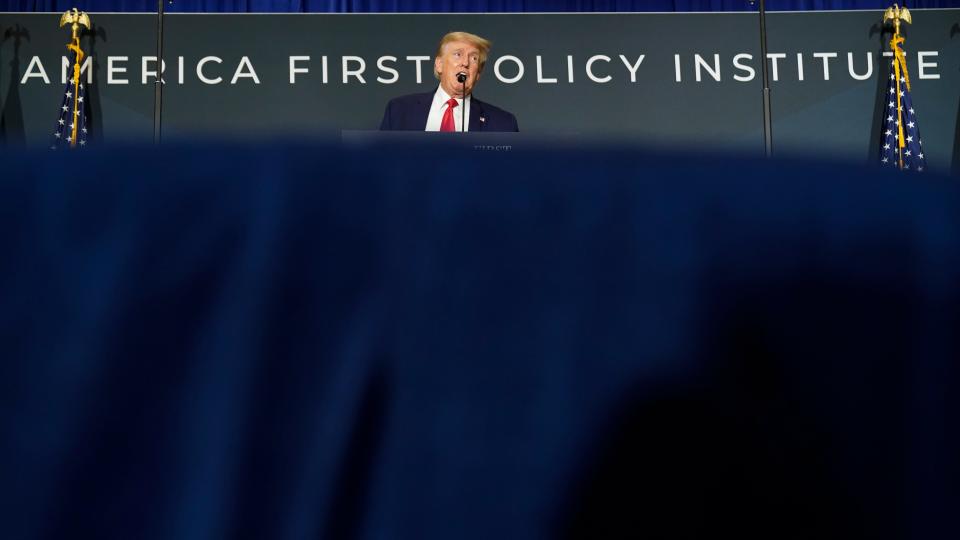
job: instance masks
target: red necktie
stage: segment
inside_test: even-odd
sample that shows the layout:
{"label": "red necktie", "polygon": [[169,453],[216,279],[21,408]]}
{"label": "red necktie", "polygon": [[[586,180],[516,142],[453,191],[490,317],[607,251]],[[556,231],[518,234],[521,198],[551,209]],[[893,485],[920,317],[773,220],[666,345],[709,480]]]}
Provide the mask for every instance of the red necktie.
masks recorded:
{"label": "red necktie", "polygon": [[447,101],[448,106],[443,115],[440,128],[440,132],[451,132],[455,131],[455,123],[453,113],[453,109],[458,106],[457,99],[452,98]]}

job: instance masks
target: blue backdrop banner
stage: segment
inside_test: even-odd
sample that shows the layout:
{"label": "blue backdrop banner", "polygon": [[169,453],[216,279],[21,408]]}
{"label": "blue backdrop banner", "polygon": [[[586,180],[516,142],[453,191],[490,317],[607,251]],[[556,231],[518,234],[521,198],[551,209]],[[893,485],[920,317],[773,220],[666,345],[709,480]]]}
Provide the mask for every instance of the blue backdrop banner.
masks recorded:
{"label": "blue backdrop banner", "polygon": [[[164,23],[166,72],[162,120],[164,137],[339,138],[343,130],[374,130],[381,124],[386,103],[396,96],[434,91],[436,86],[429,64],[439,36],[452,29],[468,29],[490,39],[495,45],[477,97],[515,113],[523,133],[577,136],[581,141],[612,139],[652,145],[749,152],[763,149],[758,17],[752,12],[719,13],[563,14],[351,14],[171,14]],[[775,12],[769,15],[772,128],[776,152],[838,157],[859,162],[878,161],[880,113],[886,111],[888,34],[880,32],[880,11]],[[155,96],[156,14],[93,14],[94,29],[81,39],[90,60],[84,71],[92,108],[93,140],[109,143],[153,136]],[[13,29],[0,46],[0,141],[48,145],[64,85],[64,32],[55,13],[0,14],[0,28]],[[957,134],[960,79],[956,32],[960,11],[916,9],[906,45],[916,114],[923,129],[925,155],[931,170],[947,171],[960,151]]]}
{"label": "blue backdrop banner", "polygon": [[[174,0],[167,3],[166,9],[172,12],[320,12],[370,13],[377,12],[679,12],[702,11],[736,11],[755,10],[758,3],[747,0],[189,0]],[[157,10],[157,2],[153,0],[7,0],[0,2],[1,11],[44,12],[61,12],[75,7],[90,12],[148,12]],[[772,0],[767,2],[767,9],[772,10],[884,9],[892,4],[891,0]],[[911,8],[939,8],[960,7],[959,0],[914,0],[900,3]]]}

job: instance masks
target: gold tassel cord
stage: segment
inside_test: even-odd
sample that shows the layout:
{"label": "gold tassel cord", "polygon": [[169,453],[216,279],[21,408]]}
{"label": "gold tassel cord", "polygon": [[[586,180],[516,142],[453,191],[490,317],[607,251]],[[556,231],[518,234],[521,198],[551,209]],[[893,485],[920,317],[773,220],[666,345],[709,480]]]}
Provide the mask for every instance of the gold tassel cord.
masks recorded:
{"label": "gold tassel cord", "polygon": [[905,80],[907,89],[911,90],[910,80],[906,65],[906,56],[901,46],[905,40],[902,36],[897,35],[891,40],[890,45],[894,53],[895,59],[902,73]]}
{"label": "gold tassel cord", "polygon": [[75,147],[77,143],[77,139],[79,118],[79,90],[81,65],[84,55],[79,45],[79,38],[75,37],[74,42],[66,47],[76,53],[76,60],[74,64],[73,76],[74,90],[73,97],[74,101],[73,108],[73,115],[72,130],[70,144],[71,147]]}

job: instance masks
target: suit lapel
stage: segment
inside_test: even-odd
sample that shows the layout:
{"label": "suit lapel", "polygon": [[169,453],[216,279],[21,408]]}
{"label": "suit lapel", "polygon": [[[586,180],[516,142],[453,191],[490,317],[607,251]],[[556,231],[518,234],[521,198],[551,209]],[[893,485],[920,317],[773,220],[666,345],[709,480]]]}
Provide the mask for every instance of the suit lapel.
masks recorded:
{"label": "suit lapel", "polygon": [[417,100],[416,118],[421,119],[419,130],[425,129],[427,123],[432,102],[434,95],[433,93],[420,94]]}
{"label": "suit lapel", "polygon": [[475,132],[484,131],[486,126],[486,119],[483,108],[482,102],[471,96],[469,126],[468,131]]}

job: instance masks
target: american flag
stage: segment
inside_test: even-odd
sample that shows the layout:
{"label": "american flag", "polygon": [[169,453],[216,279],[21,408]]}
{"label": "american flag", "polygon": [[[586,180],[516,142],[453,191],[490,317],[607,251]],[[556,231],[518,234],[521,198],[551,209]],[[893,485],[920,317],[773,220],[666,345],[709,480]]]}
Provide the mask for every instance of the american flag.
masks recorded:
{"label": "american flag", "polygon": [[72,77],[66,84],[57,122],[51,137],[52,142],[50,148],[54,150],[63,147],[81,148],[87,144],[88,134],[88,122],[87,107],[85,103],[85,86],[82,80],[77,80],[79,75],[75,70]]}
{"label": "american flag", "polygon": [[927,167],[919,131],[916,112],[913,105],[910,90],[910,82],[906,64],[905,54],[901,46],[904,39],[897,35],[891,42],[894,55],[890,69],[886,95],[886,104],[881,139],[880,161],[882,166],[893,167],[903,170],[922,171]]}

